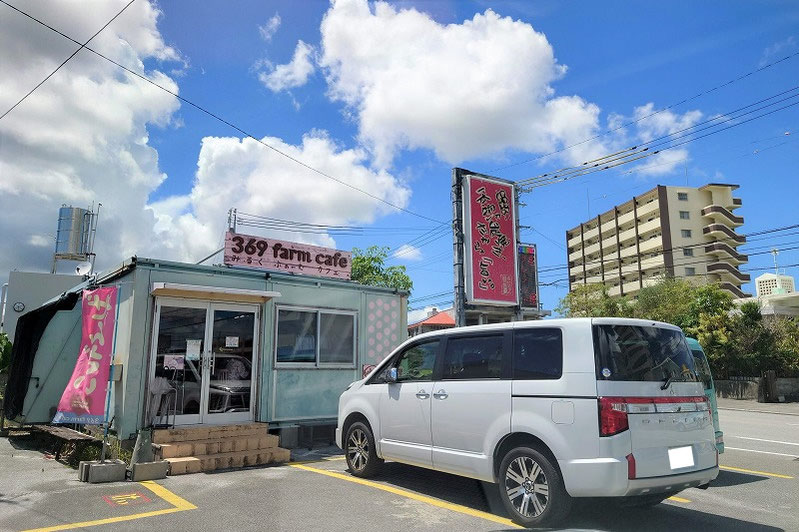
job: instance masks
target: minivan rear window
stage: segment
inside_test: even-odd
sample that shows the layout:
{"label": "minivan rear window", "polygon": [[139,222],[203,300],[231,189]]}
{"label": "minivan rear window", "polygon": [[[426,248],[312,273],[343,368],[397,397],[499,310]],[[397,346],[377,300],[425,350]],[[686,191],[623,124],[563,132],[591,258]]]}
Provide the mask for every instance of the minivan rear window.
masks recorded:
{"label": "minivan rear window", "polygon": [[674,381],[697,381],[693,357],[682,332],[677,330],[658,327],[622,325],[594,325],[594,338],[597,378],[601,380],[620,381],[665,381],[670,378]]}

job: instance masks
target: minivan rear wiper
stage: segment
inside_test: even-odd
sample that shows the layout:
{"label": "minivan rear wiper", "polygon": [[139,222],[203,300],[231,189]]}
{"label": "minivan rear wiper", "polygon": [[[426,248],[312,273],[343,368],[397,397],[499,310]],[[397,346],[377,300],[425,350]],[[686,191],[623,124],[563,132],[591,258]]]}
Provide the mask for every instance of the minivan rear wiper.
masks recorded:
{"label": "minivan rear wiper", "polygon": [[661,390],[665,390],[669,387],[671,383],[674,378],[674,375],[672,375],[668,377],[661,386]]}

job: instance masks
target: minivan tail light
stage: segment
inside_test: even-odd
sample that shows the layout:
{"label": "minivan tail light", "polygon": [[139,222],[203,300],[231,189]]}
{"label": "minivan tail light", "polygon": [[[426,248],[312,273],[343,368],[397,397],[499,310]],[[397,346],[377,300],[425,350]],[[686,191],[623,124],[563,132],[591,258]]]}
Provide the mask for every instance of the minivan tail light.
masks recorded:
{"label": "minivan tail light", "polygon": [[629,428],[627,414],[627,405],[624,398],[612,397],[599,397],[600,436],[611,436],[623,432]]}

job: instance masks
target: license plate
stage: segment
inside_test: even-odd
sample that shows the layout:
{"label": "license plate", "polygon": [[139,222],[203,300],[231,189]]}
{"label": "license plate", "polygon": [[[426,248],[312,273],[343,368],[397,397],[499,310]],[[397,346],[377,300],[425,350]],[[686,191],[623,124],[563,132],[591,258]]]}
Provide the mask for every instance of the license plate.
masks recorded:
{"label": "license plate", "polygon": [[668,449],[668,452],[671,470],[694,466],[694,459],[691,445],[690,446],[682,447]]}

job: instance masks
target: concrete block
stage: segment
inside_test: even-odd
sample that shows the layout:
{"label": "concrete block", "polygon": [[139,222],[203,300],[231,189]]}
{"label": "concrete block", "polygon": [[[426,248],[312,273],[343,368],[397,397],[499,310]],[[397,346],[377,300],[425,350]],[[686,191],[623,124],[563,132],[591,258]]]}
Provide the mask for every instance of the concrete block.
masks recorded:
{"label": "concrete block", "polygon": [[247,438],[247,450],[255,450],[259,449],[260,443],[260,438],[258,437],[249,437],[251,438]]}
{"label": "concrete block", "polygon": [[166,460],[170,463],[169,470],[169,475],[176,475],[196,473],[203,471],[203,464],[197,457],[181,457],[179,458],[173,458]]}
{"label": "concrete block", "polygon": [[224,440],[219,442],[219,446],[216,452],[219,453],[234,452],[234,440],[228,440]]}
{"label": "concrete block", "polygon": [[153,462],[144,462],[133,464],[130,470],[131,472],[131,480],[136,482],[140,481],[162,479],[166,477],[169,467],[169,462],[165,461],[155,461]]}
{"label": "concrete block", "polygon": [[234,440],[234,450],[237,451],[243,451],[247,450],[248,441],[249,440],[241,438],[243,439],[238,439]]}
{"label": "concrete block", "polygon": [[270,463],[282,463],[290,461],[290,450],[282,448],[275,448],[271,450]]}
{"label": "concrete block", "polygon": [[102,463],[98,461],[85,461],[80,463],[79,468],[79,480],[91,483],[116,482],[124,481],[126,477],[126,464],[120,460],[107,460]]}
{"label": "concrete block", "polygon": [[295,448],[298,446],[299,438],[299,427],[287,427],[280,429],[279,438],[279,443],[280,447],[287,448]]}

